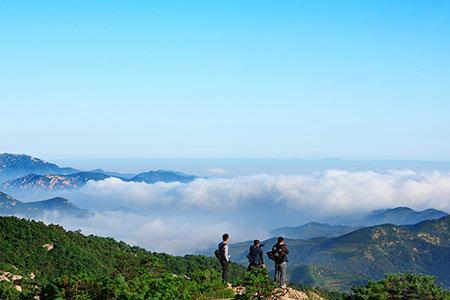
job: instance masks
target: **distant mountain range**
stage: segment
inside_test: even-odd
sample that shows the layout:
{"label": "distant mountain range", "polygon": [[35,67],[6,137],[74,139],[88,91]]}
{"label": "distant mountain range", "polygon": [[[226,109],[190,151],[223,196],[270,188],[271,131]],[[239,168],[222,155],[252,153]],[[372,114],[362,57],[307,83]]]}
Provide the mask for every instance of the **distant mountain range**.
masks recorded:
{"label": "distant mountain range", "polygon": [[158,182],[176,182],[187,183],[192,181],[199,177],[193,175],[167,170],[156,170],[135,174],[129,174],[106,171],[101,169],[97,169],[92,171],[82,171],[72,168],[62,168],[56,165],[31,156],[20,154],[11,154],[5,153],[0,155],[0,189],[7,192],[28,192],[51,191],[63,190],[79,188],[83,186],[90,180],[102,180],[112,177],[118,178],[124,181],[143,182],[151,184]]}
{"label": "distant mountain range", "polygon": [[270,231],[270,236],[282,236],[287,238],[302,239],[308,239],[320,237],[336,237],[353,231],[359,228],[357,227],[337,225],[332,225],[324,223],[314,222],[310,222],[303,225],[291,227],[281,227]]}
{"label": "distant mountain range", "polygon": [[20,154],[14,154],[4,153],[0,155],[0,182],[2,182],[27,175],[32,173],[37,174],[69,174],[78,172],[80,171],[69,167],[62,168],[56,165],[28,155]]}
{"label": "distant mountain range", "polygon": [[76,206],[66,199],[59,197],[41,201],[29,202],[23,202],[16,199],[7,194],[0,192],[0,215],[21,216],[31,218],[39,217],[47,213],[59,213],[75,217],[82,218],[89,216],[89,212]]}
{"label": "distant mountain range", "polygon": [[107,171],[102,169],[95,169],[90,171],[90,172],[95,173],[100,173],[113,177],[125,179],[130,179],[135,176],[137,175],[135,174],[127,173],[123,173],[111,171]]}
{"label": "distant mountain range", "polygon": [[[449,288],[450,284],[450,276],[448,272],[450,268],[450,215],[439,219],[424,221],[414,225],[405,225],[401,226],[386,224],[367,228],[363,228],[341,236],[332,238],[319,238],[307,240],[291,239],[286,240],[290,250],[288,273],[291,282],[309,283],[331,289],[346,289],[355,284],[362,283],[368,280],[382,278],[386,273],[407,272],[415,272],[435,275],[440,283]],[[234,262],[248,263],[246,257],[250,242],[229,245]],[[275,244],[275,237],[264,242],[266,252]]]}
{"label": "distant mountain range", "polygon": [[13,190],[11,189],[32,191],[41,190],[61,190],[77,188],[84,186],[89,180],[103,180],[111,176],[109,176],[102,173],[84,172],[77,173],[66,175],[62,175],[48,174],[44,175],[30,174],[20,178],[5,182],[1,186],[2,190]]}
{"label": "distant mountain range", "polygon": [[338,216],[328,220],[337,225],[332,225],[328,223],[311,222],[303,225],[290,227],[282,227],[275,229],[270,232],[271,236],[281,236],[296,239],[309,239],[321,237],[327,237],[325,238],[336,237],[354,231],[363,227],[373,226],[383,224],[406,225],[415,224],[427,220],[438,219],[447,215],[445,212],[434,209],[429,209],[421,211],[416,211],[407,207],[399,207],[390,209],[376,210],[367,214],[347,216]]}
{"label": "distant mountain range", "polygon": [[400,225],[415,224],[422,221],[432,219],[437,219],[448,215],[445,212],[434,209],[428,209],[421,211],[416,211],[407,207],[399,207],[392,209],[387,209],[377,210],[364,215],[359,214],[348,216],[340,216],[328,219],[327,223],[351,226],[372,226],[380,224],[391,224]]}
{"label": "distant mountain range", "polygon": [[185,174],[180,172],[176,172],[168,170],[157,170],[155,171],[151,171],[138,174],[130,179],[130,181],[137,182],[155,183],[158,182],[176,182],[187,183],[193,181],[198,177],[193,175]]}

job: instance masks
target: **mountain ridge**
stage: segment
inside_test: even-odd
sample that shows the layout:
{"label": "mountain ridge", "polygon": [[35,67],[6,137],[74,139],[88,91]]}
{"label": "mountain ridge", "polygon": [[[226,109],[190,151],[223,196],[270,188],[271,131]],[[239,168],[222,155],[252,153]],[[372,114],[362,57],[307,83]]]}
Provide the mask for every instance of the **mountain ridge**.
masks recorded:
{"label": "mountain ridge", "polygon": [[355,230],[359,228],[359,227],[346,226],[342,225],[333,225],[326,223],[312,221],[298,226],[287,226],[281,227],[274,229],[269,232],[271,236],[280,236],[297,239],[309,239],[321,237],[334,237],[348,233]]}
{"label": "mountain ridge", "polygon": [[88,210],[79,208],[67,199],[60,197],[56,197],[44,200],[29,202],[23,202],[5,193],[0,192],[0,215],[13,216],[22,216],[32,218],[40,217],[47,213],[58,213],[69,216],[80,218],[84,218],[89,216]]}
{"label": "mountain ridge", "polygon": [[69,174],[74,173],[80,171],[70,167],[60,167],[57,165],[29,155],[23,154],[2,153],[0,156],[0,182],[6,181],[23,176],[31,173],[42,174],[56,173],[65,174]]}
{"label": "mountain ridge", "polygon": [[40,192],[73,189],[79,188],[83,186],[90,180],[98,181],[113,177],[118,178],[124,181],[137,182],[144,182],[150,184],[161,182],[169,183],[174,182],[188,183],[198,178],[197,176],[176,171],[159,169],[133,174],[127,174],[123,173],[106,171],[101,169],[95,169],[91,171],[84,171],[69,167],[62,168],[57,165],[29,155],[23,154],[18,154],[4,153],[0,155],[0,187],[2,191],[13,193],[18,192],[24,195]]}
{"label": "mountain ridge", "polygon": [[446,212],[432,208],[428,208],[424,210],[418,211],[408,207],[402,206],[398,207],[380,209],[364,214],[341,216],[334,217],[326,219],[326,222],[334,225],[355,226],[374,226],[380,224],[409,225],[415,224],[428,219],[438,219],[447,215],[449,215]]}

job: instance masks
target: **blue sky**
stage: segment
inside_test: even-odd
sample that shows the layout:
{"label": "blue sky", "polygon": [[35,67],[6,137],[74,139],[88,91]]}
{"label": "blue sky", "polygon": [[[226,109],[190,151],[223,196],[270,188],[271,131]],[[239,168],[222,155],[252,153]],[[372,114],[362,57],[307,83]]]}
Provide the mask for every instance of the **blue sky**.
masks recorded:
{"label": "blue sky", "polygon": [[450,160],[450,1],[231,1],[0,1],[0,152],[24,152],[47,158],[121,157],[126,158],[316,158]]}

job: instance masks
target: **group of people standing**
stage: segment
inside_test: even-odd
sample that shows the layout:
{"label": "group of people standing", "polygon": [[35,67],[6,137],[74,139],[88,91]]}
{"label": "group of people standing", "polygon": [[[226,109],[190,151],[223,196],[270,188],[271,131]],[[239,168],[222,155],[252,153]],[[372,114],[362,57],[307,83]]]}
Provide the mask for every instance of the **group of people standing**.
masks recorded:
{"label": "group of people standing", "polygon": [[[275,264],[275,270],[274,279],[281,288],[286,288],[286,274],[289,250],[285,242],[283,237],[277,237],[277,243],[272,248],[272,250],[266,253],[269,259],[273,260]],[[222,268],[222,278],[224,282],[228,282],[228,275],[229,265],[231,261],[231,257],[229,253],[229,244],[230,238],[229,234],[226,233],[222,235],[222,242],[218,245],[218,249],[215,251],[215,255],[220,261]],[[259,240],[254,240],[253,245],[251,245],[247,256],[249,263],[247,270],[250,271],[256,268],[265,268],[263,245]]]}

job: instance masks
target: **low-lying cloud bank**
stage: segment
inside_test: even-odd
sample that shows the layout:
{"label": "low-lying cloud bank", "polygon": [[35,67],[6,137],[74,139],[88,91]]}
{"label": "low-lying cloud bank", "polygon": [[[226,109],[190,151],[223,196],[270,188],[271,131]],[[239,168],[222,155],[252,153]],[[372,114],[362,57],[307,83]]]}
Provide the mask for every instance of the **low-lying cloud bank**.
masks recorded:
{"label": "low-lying cloud bank", "polygon": [[401,206],[408,206],[416,209],[435,208],[450,212],[450,173],[436,172],[416,172],[408,170],[399,171],[395,170],[383,174],[370,171],[362,172],[353,172],[338,170],[331,170],[308,175],[259,175],[230,178],[206,179],[198,179],[188,184],[176,183],[160,183],[152,184],[125,182],[115,178],[111,178],[101,181],[91,181],[78,192],[77,199],[95,199],[104,206],[129,206],[141,209],[150,209],[156,207],[166,207],[183,210],[202,209],[212,212],[224,210],[234,211],[244,207],[269,205],[299,211],[312,211],[316,214],[322,216],[370,211],[374,209]]}
{"label": "low-lying cloud bank", "polygon": [[94,234],[99,236],[110,237],[126,242],[132,245],[137,245],[153,251],[164,252],[178,255],[182,255],[192,253],[197,253],[202,250],[208,249],[216,243],[218,243],[223,232],[233,232],[233,239],[238,240],[246,239],[251,234],[256,234],[257,232],[251,233],[228,222],[212,222],[195,219],[191,220],[178,220],[174,218],[153,218],[129,213],[115,212],[101,212],[93,215],[86,219],[82,219],[65,216],[63,216],[58,213],[49,213],[39,218],[46,223],[54,223],[59,224],[68,230],[81,230],[83,234]]}
{"label": "low-lying cloud bank", "polygon": [[[450,173],[438,172],[390,171],[386,173],[367,172],[353,172],[338,170],[330,170],[306,175],[279,176],[265,174],[232,178],[198,179],[188,184],[176,183],[160,183],[152,184],[128,182],[113,178],[100,181],[90,181],[84,188],[64,195],[82,207],[98,211],[89,219],[79,219],[63,217],[56,215],[47,215],[43,221],[51,223],[58,223],[68,229],[81,229],[83,233],[109,236],[152,250],[178,254],[194,253],[218,243],[222,232],[230,232],[234,241],[266,238],[268,230],[287,225],[299,225],[308,221],[325,219],[332,216],[367,212],[376,209],[401,206],[406,206],[416,209],[436,208],[450,213]],[[117,207],[126,207],[127,209],[112,211],[102,211]]]}

